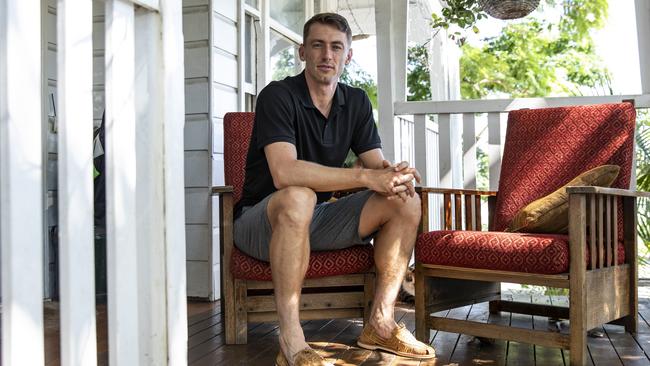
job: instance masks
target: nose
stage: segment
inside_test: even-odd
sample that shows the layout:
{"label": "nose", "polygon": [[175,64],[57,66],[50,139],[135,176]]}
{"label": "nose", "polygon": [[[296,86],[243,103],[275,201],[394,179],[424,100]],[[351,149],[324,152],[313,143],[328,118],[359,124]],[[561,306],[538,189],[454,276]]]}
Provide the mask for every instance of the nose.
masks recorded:
{"label": "nose", "polygon": [[330,47],[323,47],[322,50],[323,50],[322,55],[323,60],[331,60],[332,58],[332,49],[331,51]]}

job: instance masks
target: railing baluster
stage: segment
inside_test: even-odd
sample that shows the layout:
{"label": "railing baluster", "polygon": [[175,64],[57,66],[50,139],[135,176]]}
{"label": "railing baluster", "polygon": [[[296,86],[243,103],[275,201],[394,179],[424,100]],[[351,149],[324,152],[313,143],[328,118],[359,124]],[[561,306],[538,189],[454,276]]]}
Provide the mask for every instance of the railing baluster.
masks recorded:
{"label": "railing baluster", "polygon": [[440,187],[447,188],[453,187],[452,170],[452,150],[454,147],[452,143],[452,135],[451,131],[452,127],[450,122],[451,116],[447,113],[438,115],[439,138],[438,142],[439,150],[438,156],[439,162],[438,169],[439,167],[439,179]]}
{"label": "railing baluster", "polygon": [[463,116],[463,133],[462,137],[463,155],[463,184],[465,189],[476,189],[476,174],[477,170],[476,147],[476,128],[475,113],[466,113],[461,116]]}
{"label": "railing baluster", "polygon": [[42,94],[41,37],[41,0],[1,0],[0,5],[0,209],[0,241],[2,248],[1,268],[2,286],[2,365],[44,365],[43,307],[43,163],[41,98]]}
{"label": "railing baluster", "polygon": [[500,174],[501,164],[502,138],[502,130],[503,120],[502,113],[488,113],[488,152],[487,150],[489,165],[489,189],[497,191]]}
{"label": "railing baluster", "polygon": [[464,194],[465,208],[465,229],[468,230],[473,230],[474,228],[473,223],[473,219],[472,200],[472,196],[468,194]]}
{"label": "railing baluster", "polygon": [[427,143],[427,136],[426,115],[422,114],[416,114],[414,117],[414,144],[415,166],[422,178],[421,186],[428,186],[427,157],[428,148]]}
{"label": "railing baluster", "polygon": [[451,230],[452,228],[452,218],[451,213],[452,209],[451,200],[451,194],[444,194],[443,208],[444,216],[444,230]]}
{"label": "railing baluster", "polygon": [[590,268],[593,269],[598,268],[598,264],[597,260],[598,254],[597,247],[596,224],[596,195],[592,194],[589,197],[589,229],[590,233],[589,238],[590,258]]}
{"label": "railing baluster", "polygon": [[134,156],[136,156],[135,140],[134,69],[135,52],[134,41],[134,8],[132,3],[124,0],[106,0],[106,49],[105,53],[106,85],[106,190],[107,216],[107,261],[109,356],[110,364],[123,365],[135,365],[139,363],[140,346],[139,337],[137,269],[136,211],[136,168]]}
{"label": "railing baluster", "polygon": [[606,232],[605,238],[606,238],[605,242],[607,249],[607,266],[613,266],[612,259],[612,249],[614,249],[612,245],[611,234],[612,230],[611,229],[611,202],[612,196],[610,195],[604,196],[606,209],[605,210],[606,217],[605,220],[605,234]]}
{"label": "railing baluster", "polygon": [[613,255],[614,259],[614,265],[618,265],[618,247],[619,243],[618,232],[618,198],[613,196],[612,213],[612,225],[613,229],[612,232],[612,239],[614,247]]}
{"label": "railing baluster", "polygon": [[604,255],[605,250],[604,245],[603,229],[604,224],[603,220],[604,214],[603,209],[604,211],[603,204],[603,196],[598,194],[597,199],[597,206],[598,204],[597,213],[597,219],[598,223],[597,226],[597,230],[598,240],[597,240],[599,251],[599,259],[598,257],[599,268],[604,268]]}
{"label": "railing baluster", "polygon": [[165,254],[167,323],[166,332],[168,365],[183,365],[187,363],[188,343],[186,281],[186,264],[184,176],[177,173],[184,171],[184,161],[183,144],[178,140],[183,134],[185,122],[183,49],[184,45],[182,19],[183,15],[182,2],[175,0],[160,0],[162,23],[162,55],[164,66],[162,79],[164,92],[162,120],[163,124],[164,163],[165,241]]}
{"label": "railing baluster", "polygon": [[481,196],[477,195],[475,196],[474,197],[474,212],[476,215],[476,227],[474,230],[478,231],[482,231],[483,229],[481,222]]}
{"label": "railing baluster", "polygon": [[92,135],[93,104],[92,89],[92,2],[87,0],[59,0],[57,9],[58,65],[59,126],[58,133],[59,171],[58,178],[59,230],[60,236],[59,247],[61,363],[65,365],[95,365],[97,361],[95,310],[93,219],[93,195],[92,174],[93,154]]}
{"label": "railing baluster", "polygon": [[455,203],[454,207],[455,217],[455,229],[458,230],[462,230],[462,198],[460,194],[454,194],[454,199]]}

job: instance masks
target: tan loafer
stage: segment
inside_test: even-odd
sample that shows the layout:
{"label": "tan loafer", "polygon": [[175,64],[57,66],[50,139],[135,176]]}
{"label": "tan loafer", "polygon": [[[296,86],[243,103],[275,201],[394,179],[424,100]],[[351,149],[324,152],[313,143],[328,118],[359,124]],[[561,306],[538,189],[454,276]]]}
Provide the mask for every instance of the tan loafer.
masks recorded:
{"label": "tan loafer", "polygon": [[[313,349],[308,347],[299,352],[294,355],[294,366],[334,366],[328,362],[322,357]],[[276,358],[275,366],[288,366],[290,365],[288,361],[281,350],[280,351]]]}
{"label": "tan loafer", "polygon": [[364,328],[357,342],[358,346],[366,349],[373,350],[380,349],[400,356],[418,359],[428,359],[435,358],[435,350],[431,346],[419,341],[407,330],[403,324],[399,324],[393,331],[390,338],[386,339],[379,336],[372,325],[367,324]]}

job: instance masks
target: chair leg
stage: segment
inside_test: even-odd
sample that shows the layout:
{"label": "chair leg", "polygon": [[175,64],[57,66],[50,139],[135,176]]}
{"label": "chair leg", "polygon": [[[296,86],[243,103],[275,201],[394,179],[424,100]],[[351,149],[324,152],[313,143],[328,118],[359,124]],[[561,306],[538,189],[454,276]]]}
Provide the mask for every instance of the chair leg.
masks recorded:
{"label": "chair leg", "polygon": [[372,307],[374,297],[375,293],[375,273],[371,272],[364,275],[364,299],[363,322],[364,327],[368,323]]}
{"label": "chair leg", "polygon": [[419,264],[416,262],[415,279],[415,316],[416,338],[421,341],[427,343],[429,342],[430,334],[430,329],[427,322],[428,315],[426,312],[426,299],[428,298],[426,282],[426,278],[423,274]]}
{"label": "chair leg", "polygon": [[235,319],[234,323],[235,331],[235,344],[247,344],[247,330],[248,328],[246,304],[247,287],[245,281],[236,279],[234,282],[235,286]]}
{"label": "chair leg", "polygon": [[500,312],[501,310],[500,305],[500,301],[494,300],[490,301],[489,302],[489,313],[491,314],[495,314]]}

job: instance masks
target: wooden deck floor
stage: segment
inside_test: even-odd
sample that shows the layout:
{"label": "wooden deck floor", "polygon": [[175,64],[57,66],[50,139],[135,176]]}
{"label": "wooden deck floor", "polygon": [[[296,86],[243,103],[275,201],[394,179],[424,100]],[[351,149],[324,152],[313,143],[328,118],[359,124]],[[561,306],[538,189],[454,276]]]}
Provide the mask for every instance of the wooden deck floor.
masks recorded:
{"label": "wooden deck floor", "polygon": [[[356,347],[355,342],[361,331],[362,325],[360,318],[340,320],[322,320],[304,321],[303,327],[308,342],[323,355],[338,365],[497,365],[568,365],[568,351],[513,342],[497,341],[493,344],[484,344],[469,336],[442,332],[432,333],[431,342],[435,348],[438,356],[435,360],[426,362],[413,361],[382,352],[371,352]],[[193,366],[218,365],[272,365],[278,350],[278,328],[276,324],[252,324],[249,328],[249,344],[225,346],[219,303],[192,302],[188,304],[189,364]],[[635,336],[625,333],[622,327],[608,325],[601,329],[603,338],[589,338],[589,363],[595,365],[650,365],[650,298],[641,298],[639,313],[639,333]],[[487,303],[454,309],[442,315],[452,318],[459,318],[538,329],[550,328],[562,332],[568,332],[568,321],[557,323],[544,318],[502,312],[498,315],[489,315]],[[58,346],[59,342],[58,303],[45,303],[45,323],[46,365],[56,365],[60,363]],[[106,308],[101,304],[98,308],[98,365],[107,365]],[[534,296],[522,293],[513,293],[507,296],[519,301],[553,304],[566,304],[566,297]],[[405,324],[409,330],[414,331],[414,316],[412,306],[402,304],[397,311],[397,319]]]}
{"label": "wooden deck floor", "polygon": [[[410,360],[387,353],[366,351],[354,345],[362,329],[361,319],[343,320],[322,320],[304,321],[303,327],[308,342],[324,356],[337,365],[509,365],[569,365],[569,351],[514,342],[498,341],[491,345],[482,343],[470,336],[442,332],[432,333],[431,342],[437,353],[437,358],[432,361],[422,362]],[[278,350],[278,329],[276,324],[254,324],[249,327],[249,341],[247,345],[233,345],[227,346],[223,344],[223,330],[218,305],[212,309],[189,316],[189,364],[194,366],[217,365],[272,365]],[[622,327],[609,325],[600,328],[603,338],[589,338],[590,365],[650,365],[650,299],[643,298],[640,305],[639,332],[636,336],[626,333]],[[437,314],[452,318],[460,318],[499,324],[509,324],[524,328],[545,329],[549,328],[562,332],[568,332],[568,321],[554,322],[544,317],[529,316],[504,312],[497,316],[489,314],[487,303],[464,307]],[[509,294],[514,300],[553,304],[565,304],[568,298],[521,294]],[[412,307],[403,304],[397,312],[397,318],[413,332],[414,328],[414,316]]]}

